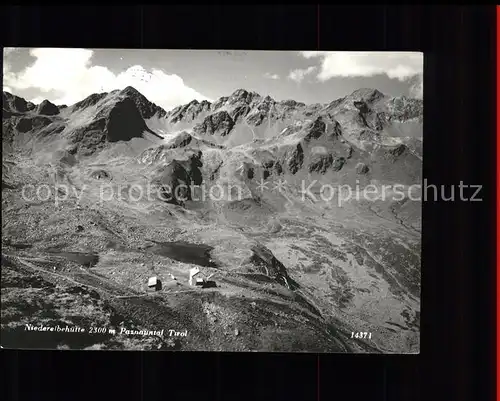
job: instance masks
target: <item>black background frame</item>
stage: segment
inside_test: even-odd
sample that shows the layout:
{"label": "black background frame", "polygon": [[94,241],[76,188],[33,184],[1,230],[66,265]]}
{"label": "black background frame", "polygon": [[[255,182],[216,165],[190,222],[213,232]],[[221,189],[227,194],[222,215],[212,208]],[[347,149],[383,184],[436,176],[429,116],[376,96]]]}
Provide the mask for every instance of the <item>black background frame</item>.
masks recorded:
{"label": "black background frame", "polygon": [[426,202],[423,211],[421,349],[420,355],[355,355],[198,353],[87,351],[2,351],[4,389],[11,400],[73,400],[79,393],[81,398],[153,400],[287,400],[311,401],[330,400],[412,400],[471,401],[494,398],[495,336],[494,320],[495,260],[495,81],[496,63],[495,6],[329,6],[325,5],[253,6],[46,6],[3,6],[1,32],[2,46],[35,47],[140,48],[273,50],[352,50],[424,51],[424,176],[430,184],[456,185],[460,182],[482,185],[482,202]]}

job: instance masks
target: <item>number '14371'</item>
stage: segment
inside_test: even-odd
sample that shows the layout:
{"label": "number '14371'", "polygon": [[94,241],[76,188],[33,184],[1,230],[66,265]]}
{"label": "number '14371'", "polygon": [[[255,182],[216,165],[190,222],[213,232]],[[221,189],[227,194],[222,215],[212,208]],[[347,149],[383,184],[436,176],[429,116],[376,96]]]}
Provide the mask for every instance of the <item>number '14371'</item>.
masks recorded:
{"label": "number '14371'", "polygon": [[370,332],[352,332],[351,334],[351,338],[362,339],[371,339],[372,337],[372,333]]}

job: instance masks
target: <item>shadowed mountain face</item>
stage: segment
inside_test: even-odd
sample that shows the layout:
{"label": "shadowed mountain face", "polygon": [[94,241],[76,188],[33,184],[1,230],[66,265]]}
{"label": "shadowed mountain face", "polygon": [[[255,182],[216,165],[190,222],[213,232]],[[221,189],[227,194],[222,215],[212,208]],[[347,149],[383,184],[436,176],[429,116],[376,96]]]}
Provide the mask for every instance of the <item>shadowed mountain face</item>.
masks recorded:
{"label": "shadowed mountain face", "polygon": [[[188,330],[188,338],[173,342],[155,337],[144,340],[105,336],[72,340],[62,337],[44,338],[41,344],[27,338],[17,346],[119,349],[123,348],[242,351],[377,352],[401,353],[419,351],[421,203],[416,197],[421,185],[423,104],[421,100],[388,96],[374,89],[361,89],[326,104],[307,105],[293,100],[280,101],[242,89],[212,102],[196,100],[166,112],[132,87],[93,95],[73,105],[33,104],[9,93],[3,92],[2,247],[2,305],[2,317],[2,331],[15,347],[18,330],[27,322],[50,323],[100,321],[104,326]],[[217,284],[211,288],[195,288],[188,286],[189,270],[195,267]],[[162,282],[161,292],[148,293],[147,280],[156,275]],[[350,338],[357,331],[370,332],[370,338]],[[26,308],[25,301],[38,307]]]}

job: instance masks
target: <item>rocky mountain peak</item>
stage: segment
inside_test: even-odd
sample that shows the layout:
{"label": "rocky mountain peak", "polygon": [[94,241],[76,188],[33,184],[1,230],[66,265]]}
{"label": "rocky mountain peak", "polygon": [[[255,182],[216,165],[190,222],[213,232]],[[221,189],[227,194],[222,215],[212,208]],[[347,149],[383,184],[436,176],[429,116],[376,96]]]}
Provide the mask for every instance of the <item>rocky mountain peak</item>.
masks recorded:
{"label": "rocky mountain peak", "polygon": [[248,96],[249,92],[247,90],[243,89],[239,88],[241,89],[236,89],[231,95],[230,97],[235,98],[239,98]]}
{"label": "rocky mountain peak", "polygon": [[288,99],[280,102],[280,104],[285,105],[283,106],[290,107],[305,106],[305,104],[301,102],[298,102],[292,99]]}
{"label": "rocky mountain peak", "polygon": [[4,91],[3,94],[3,109],[13,112],[23,113],[28,111],[28,105],[25,99]]}
{"label": "rocky mountain peak", "polygon": [[120,92],[120,95],[124,97],[128,97],[132,99],[135,104],[141,115],[143,119],[148,119],[156,115],[159,117],[165,117],[167,113],[165,110],[154,103],[149,101],[145,96],[141,94],[138,90],[131,86],[128,86]]}
{"label": "rocky mountain peak", "polygon": [[52,103],[48,100],[44,100],[38,105],[37,109],[37,113],[41,115],[48,115],[50,116],[59,114],[60,110],[59,111],[59,107]]}
{"label": "rocky mountain peak", "polygon": [[254,92],[251,92],[244,89],[238,89],[229,97],[228,102],[229,104],[233,104],[239,102],[244,102],[248,104],[249,104],[253,101],[261,97],[258,93]]}
{"label": "rocky mountain peak", "polygon": [[121,93],[121,94],[131,96],[137,96],[144,97],[138,90],[131,86],[128,86],[122,90]]}
{"label": "rocky mountain peak", "polygon": [[385,97],[383,93],[376,89],[370,88],[362,88],[354,91],[349,97],[352,101],[364,102],[370,105],[371,104]]}

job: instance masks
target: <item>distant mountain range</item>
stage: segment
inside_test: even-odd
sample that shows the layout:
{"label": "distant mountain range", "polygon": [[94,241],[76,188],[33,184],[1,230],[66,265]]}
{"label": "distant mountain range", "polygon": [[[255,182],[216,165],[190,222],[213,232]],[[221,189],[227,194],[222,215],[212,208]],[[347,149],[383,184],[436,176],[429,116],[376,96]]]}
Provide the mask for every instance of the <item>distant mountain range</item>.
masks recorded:
{"label": "distant mountain range", "polygon": [[[415,175],[418,179],[417,166],[422,158],[422,138],[423,104],[422,100],[403,97],[389,97],[374,89],[360,89],[347,96],[325,104],[306,105],[293,100],[279,101],[240,88],[229,96],[223,97],[212,103],[205,101],[199,102],[195,100],[167,112],[147,99],[131,86],[123,90],[91,95],[85,99],[69,107],[57,106],[46,100],[39,105],[35,105],[17,96],[4,92],[3,97],[4,144],[9,145],[15,132],[33,134],[31,141],[66,138],[66,151],[84,156],[90,155],[102,149],[108,143],[130,140],[134,138],[168,139],[178,146],[191,146],[195,143],[227,149],[243,145],[262,150],[271,146],[290,150],[301,160],[275,160],[289,166],[289,171],[294,173],[304,166],[304,160],[312,158],[305,167],[311,171],[341,170],[349,167],[353,160],[366,164],[367,168],[357,168],[367,172],[371,165],[376,170],[372,159],[378,154],[405,160],[404,165],[415,163]],[[321,145],[326,155],[320,156],[310,154],[310,149]],[[182,135],[175,140],[174,135]]]}

